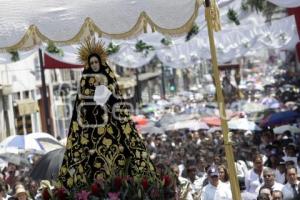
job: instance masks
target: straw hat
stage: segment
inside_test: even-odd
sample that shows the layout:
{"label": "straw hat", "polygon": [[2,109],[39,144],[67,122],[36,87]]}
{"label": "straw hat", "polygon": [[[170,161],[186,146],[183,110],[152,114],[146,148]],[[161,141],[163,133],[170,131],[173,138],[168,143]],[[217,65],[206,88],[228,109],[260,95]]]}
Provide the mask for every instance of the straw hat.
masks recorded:
{"label": "straw hat", "polygon": [[49,180],[41,180],[39,190],[43,190],[44,188],[53,189],[53,187],[50,182]]}
{"label": "straw hat", "polygon": [[15,197],[17,197],[22,194],[26,194],[24,195],[28,196],[27,192],[24,187],[23,185],[18,185],[16,188]]}

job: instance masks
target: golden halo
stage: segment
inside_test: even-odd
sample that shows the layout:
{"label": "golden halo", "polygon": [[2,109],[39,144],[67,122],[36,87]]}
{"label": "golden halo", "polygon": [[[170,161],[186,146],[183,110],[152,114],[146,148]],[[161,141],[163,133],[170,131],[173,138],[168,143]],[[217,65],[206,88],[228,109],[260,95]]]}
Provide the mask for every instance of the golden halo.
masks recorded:
{"label": "golden halo", "polygon": [[97,54],[100,57],[102,66],[103,65],[105,65],[107,57],[107,55],[104,47],[104,43],[100,41],[101,42],[97,42],[95,37],[91,37],[93,38],[86,38],[81,44],[81,45],[78,50],[79,50],[79,58],[80,62],[84,64],[86,68],[87,66],[88,68],[88,60],[89,56],[93,54]]}

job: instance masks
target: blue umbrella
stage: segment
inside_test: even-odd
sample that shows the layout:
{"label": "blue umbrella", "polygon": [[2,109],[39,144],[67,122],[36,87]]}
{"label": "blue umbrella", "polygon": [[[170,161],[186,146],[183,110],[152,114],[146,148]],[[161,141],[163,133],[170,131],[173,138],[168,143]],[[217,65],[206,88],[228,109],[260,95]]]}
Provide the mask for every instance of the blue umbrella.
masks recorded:
{"label": "blue umbrella", "polygon": [[265,118],[261,121],[261,126],[263,127],[279,125],[283,124],[292,123],[296,121],[296,119],[300,119],[300,113],[295,111],[286,111],[284,112],[280,112],[274,113]]}

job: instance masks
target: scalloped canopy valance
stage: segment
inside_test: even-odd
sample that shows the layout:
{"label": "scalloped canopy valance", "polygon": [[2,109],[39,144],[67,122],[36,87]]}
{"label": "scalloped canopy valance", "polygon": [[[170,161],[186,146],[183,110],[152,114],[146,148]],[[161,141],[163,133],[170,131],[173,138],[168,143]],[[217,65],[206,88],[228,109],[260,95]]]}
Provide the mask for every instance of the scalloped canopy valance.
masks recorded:
{"label": "scalloped canopy valance", "polygon": [[144,30],[149,27],[165,34],[181,34],[188,31],[197,16],[199,7],[203,2],[203,0],[83,0],[53,0],[49,1],[33,0],[20,0],[16,1],[6,0],[0,0],[0,12],[2,17],[0,19],[0,50],[4,51],[17,50],[27,50],[42,42],[52,41],[58,44],[67,45],[79,42],[84,37],[96,33],[100,36],[106,36],[112,38],[127,38]]}

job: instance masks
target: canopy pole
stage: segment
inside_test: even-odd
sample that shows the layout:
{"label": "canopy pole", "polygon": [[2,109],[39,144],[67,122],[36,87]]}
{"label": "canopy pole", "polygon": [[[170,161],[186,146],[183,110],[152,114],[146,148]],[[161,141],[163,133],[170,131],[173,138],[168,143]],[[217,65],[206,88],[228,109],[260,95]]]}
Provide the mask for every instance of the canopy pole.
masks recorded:
{"label": "canopy pole", "polygon": [[54,133],[52,133],[51,126],[51,122],[49,110],[50,110],[48,102],[48,95],[46,83],[45,78],[44,66],[43,57],[43,53],[40,47],[39,50],[39,58],[41,74],[42,88],[42,99],[44,107],[45,116],[44,117],[46,125],[46,132],[52,135],[54,135]]}
{"label": "canopy pole", "polygon": [[207,23],[209,40],[210,46],[211,57],[213,68],[213,74],[216,90],[218,104],[221,122],[222,131],[223,135],[224,141],[225,154],[227,162],[230,181],[231,189],[233,200],[241,200],[241,197],[239,185],[237,178],[235,167],[234,155],[233,154],[232,144],[229,138],[228,131],[227,117],[226,116],[224,99],[221,87],[220,76],[217,60],[216,50],[215,46],[213,30],[212,25],[212,13],[210,0],[205,0],[205,14]]}

